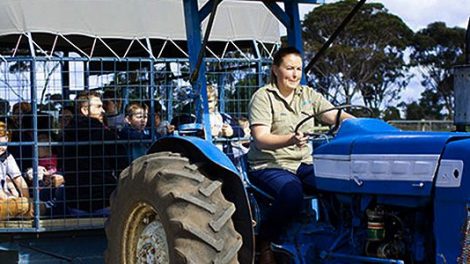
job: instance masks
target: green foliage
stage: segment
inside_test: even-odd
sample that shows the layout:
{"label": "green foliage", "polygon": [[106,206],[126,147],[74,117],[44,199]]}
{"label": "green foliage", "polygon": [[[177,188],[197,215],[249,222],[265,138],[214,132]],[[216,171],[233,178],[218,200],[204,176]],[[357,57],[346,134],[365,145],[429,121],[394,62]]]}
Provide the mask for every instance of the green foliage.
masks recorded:
{"label": "green foliage", "polygon": [[394,120],[400,120],[401,118],[400,112],[399,108],[398,108],[394,106],[388,106],[383,112],[383,117],[382,117],[385,121]]}
{"label": "green foliage", "polygon": [[[444,22],[436,22],[430,24],[424,29],[417,32],[413,40],[413,51],[410,56],[412,64],[419,67],[423,79],[422,84],[428,90],[436,94],[437,98],[432,98],[434,101],[428,104],[437,104],[447,111],[449,119],[452,115],[454,106],[453,93],[453,84],[452,67],[459,64],[463,64],[464,58],[465,29],[457,27],[452,28],[448,28]],[[424,100],[431,97],[427,96]]]}
{"label": "green foliage", "polygon": [[440,102],[440,98],[438,94],[431,90],[425,90],[421,95],[421,97],[418,102],[413,102],[408,104],[404,103],[400,104],[400,105],[404,110],[406,114],[406,119],[411,120],[419,120],[423,119],[428,120],[440,120],[444,118],[442,111],[444,107]]}
{"label": "green foliage", "polygon": [[[326,92],[334,98],[342,98],[345,103],[351,103],[353,97],[361,97],[365,105],[375,109],[381,109],[391,99],[398,99],[400,90],[406,86],[410,77],[408,73],[409,66],[404,60],[404,51],[409,44],[413,33],[403,21],[398,17],[389,13],[381,3],[369,3],[364,5],[337,39],[313,68],[313,75],[309,76],[322,92]],[[353,0],[348,0],[322,5],[306,15],[303,25],[304,29],[305,50],[308,57],[317,52],[357,2]]]}

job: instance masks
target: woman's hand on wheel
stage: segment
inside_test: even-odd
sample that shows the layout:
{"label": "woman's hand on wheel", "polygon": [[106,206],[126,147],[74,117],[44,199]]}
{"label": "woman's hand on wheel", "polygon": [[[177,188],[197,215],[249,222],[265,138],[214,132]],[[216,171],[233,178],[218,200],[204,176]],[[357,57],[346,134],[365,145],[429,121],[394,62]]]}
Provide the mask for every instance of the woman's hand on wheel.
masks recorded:
{"label": "woman's hand on wheel", "polygon": [[304,135],[305,134],[299,131],[298,132],[292,135],[291,141],[293,145],[295,145],[300,148],[306,146],[308,141],[308,136]]}

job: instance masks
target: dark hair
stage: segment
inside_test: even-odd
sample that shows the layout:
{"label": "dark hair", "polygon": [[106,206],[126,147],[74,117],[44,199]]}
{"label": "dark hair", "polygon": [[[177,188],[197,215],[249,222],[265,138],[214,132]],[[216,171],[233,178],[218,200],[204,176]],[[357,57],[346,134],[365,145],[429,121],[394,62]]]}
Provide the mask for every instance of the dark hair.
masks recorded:
{"label": "dark hair", "polygon": [[114,90],[108,89],[106,90],[104,90],[102,98],[104,99],[102,100],[113,100],[115,103],[117,100],[121,100],[121,96],[119,91],[118,90]]}
{"label": "dark hair", "polygon": [[[272,66],[280,66],[282,62],[284,57],[291,54],[297,55],[302,58],[302,54],[301,53],[298,49],[294,47],[289,46],[287,47],[283,47],[278,50],[274,55],[273,58],[273,62]],[[277,83],[277,78],[274,73],[271,67],[271,84],[274,85]]]}
{"label": "dark hair", "polygon": [[0,98],[0,115],[7,115],[10,110],[10,106],[9,101],[8,101],[4,99]]}
{"label": "dark hair", "polygon": [[70,113],[75,114],[75,107],[72,105],[67,105],[63,106],[60,110],[61,115],[63,112],[64,111],[69,111]]}
{"label": "dark hair", "polygon": [[83,107],[88,107],[90,101],[92,97],[100,98],[101,100],[101,95],[99,92],[92,90],[86,90],[81,92],[80,92],[76,98],[75,99],[75,105],[77,113],[80,113],[80,109]]}
{"label": "dark hair", "polygon": [[141,109],[145,111],[148,111],[148,107],[145,103],[139,102],[130,102],[126,107],[126,116],[130,117],[131,116],[138,110]]}

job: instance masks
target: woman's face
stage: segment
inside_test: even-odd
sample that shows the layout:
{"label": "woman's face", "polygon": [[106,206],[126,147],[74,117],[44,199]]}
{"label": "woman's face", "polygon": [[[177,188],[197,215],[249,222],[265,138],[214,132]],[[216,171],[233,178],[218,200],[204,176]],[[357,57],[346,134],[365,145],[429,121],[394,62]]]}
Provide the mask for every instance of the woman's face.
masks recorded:
{"label": "woman's face", "polygon": [[288,54],[282,58],[282,63],[278,66],[273,64],[273,71],[275,75],[277,80],[277,84],[278,88],[285,91],[288,90],[294,90],[300,83],[302,76],[302,61],[301,57],[296,54]]}

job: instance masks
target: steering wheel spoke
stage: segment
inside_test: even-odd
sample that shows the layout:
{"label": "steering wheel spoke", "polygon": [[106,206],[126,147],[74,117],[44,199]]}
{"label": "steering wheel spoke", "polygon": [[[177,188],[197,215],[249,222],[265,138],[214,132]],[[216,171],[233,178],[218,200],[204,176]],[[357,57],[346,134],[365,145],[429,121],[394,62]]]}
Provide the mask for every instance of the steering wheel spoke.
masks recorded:
{"label": "steering wheel spoke", "polygon": [[341,122],[341,116],[344,109],[351,109],[356,108],[365,110],[368,112],[368,116],[371,117],[373,116],[373,111],[369,108],[365,106],[357,105],[339,105],[341,106],[336,106],[306,117],[298,123],[295,129],[295,133],[298,133],[300,128],[308,121],[313,118],[318,119],[324,114],[331,111],[338,110],[335,117],[335,121],[328,131],[324,132],[305,132],[303,133],[313,139],[321,137],[330,137],[335,135],[340,126]]}

